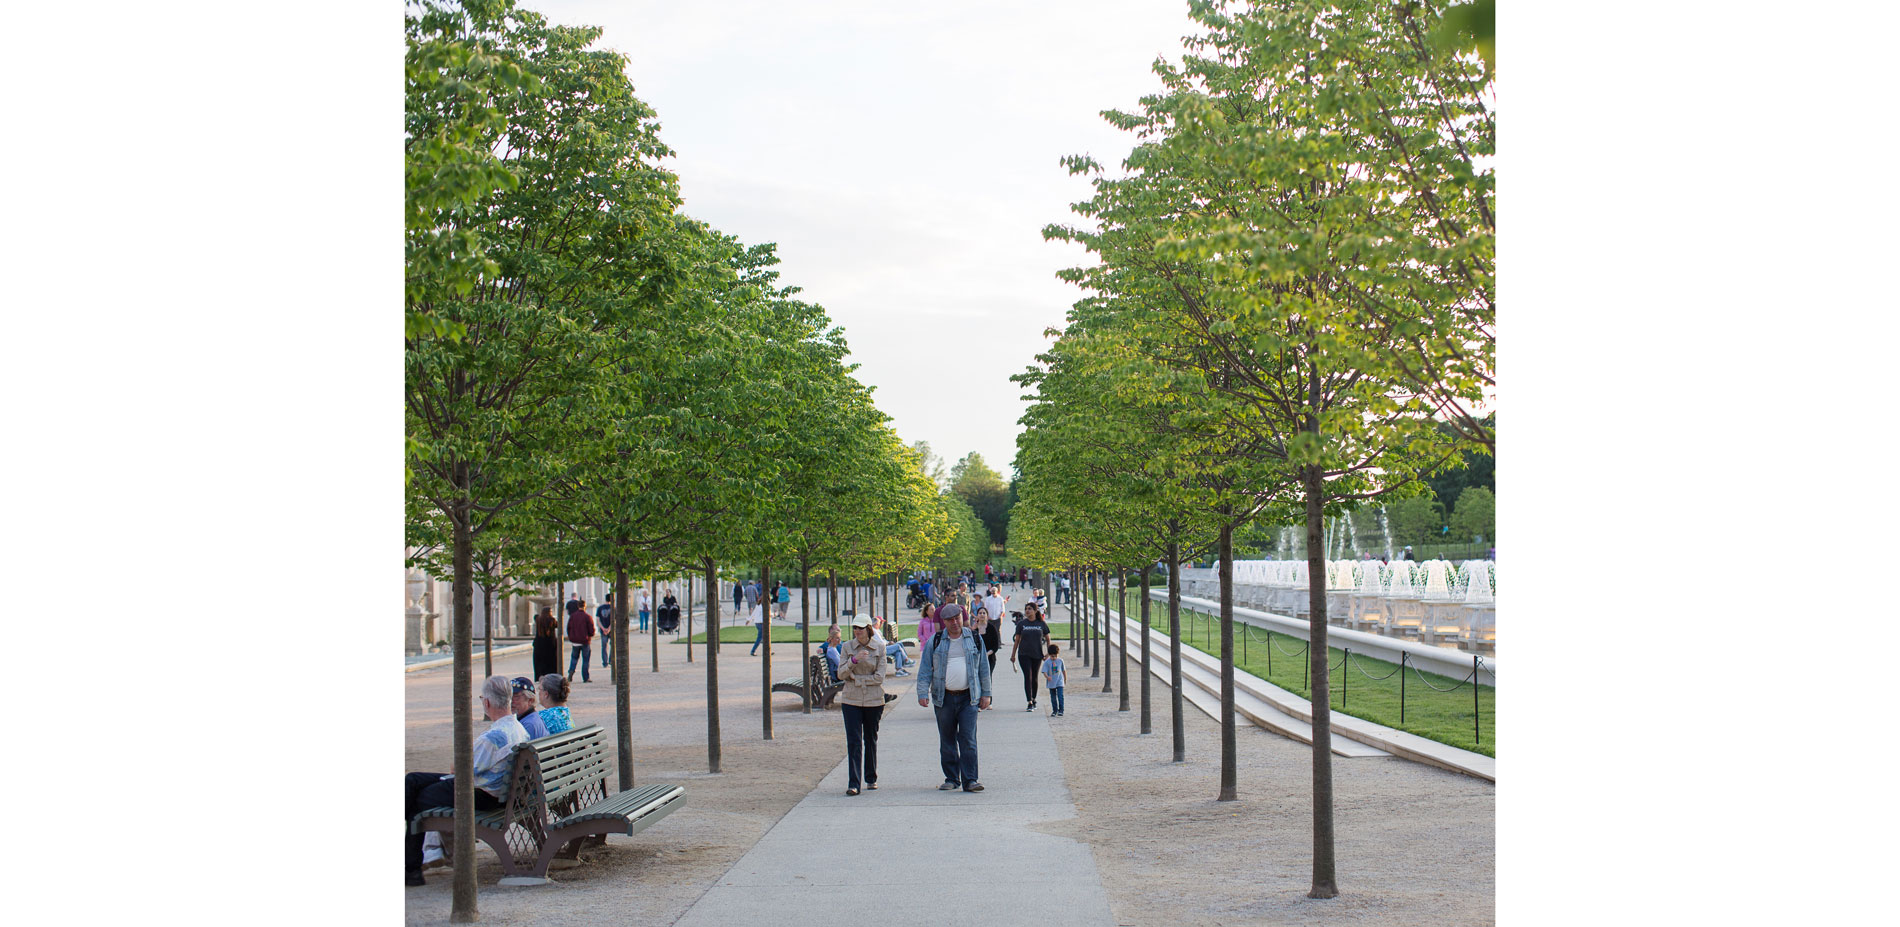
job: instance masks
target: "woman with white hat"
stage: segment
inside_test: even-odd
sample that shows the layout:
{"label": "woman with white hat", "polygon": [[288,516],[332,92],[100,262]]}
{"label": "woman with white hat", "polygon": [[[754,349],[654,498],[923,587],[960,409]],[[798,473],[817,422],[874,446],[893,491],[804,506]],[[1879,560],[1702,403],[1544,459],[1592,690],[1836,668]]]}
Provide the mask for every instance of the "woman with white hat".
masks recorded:
{"label": "woman with white hat", "polygon": [[842,706],[847,742],[848,796],[860,795],[860,786],[873,790],[877,789],[876,746],[879,724],[886,700],[882,689],[885,654],[873,632],[873,619],[869,616],[856,616],[852,622],[852,639],[843,645],[838,674],[844,685],[838,697]]}

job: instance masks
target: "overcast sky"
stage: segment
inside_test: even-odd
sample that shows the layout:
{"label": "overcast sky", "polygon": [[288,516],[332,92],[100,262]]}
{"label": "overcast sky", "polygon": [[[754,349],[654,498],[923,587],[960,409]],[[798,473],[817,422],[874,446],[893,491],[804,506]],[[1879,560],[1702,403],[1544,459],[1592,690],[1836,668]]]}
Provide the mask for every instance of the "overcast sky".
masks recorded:
{"label": "overcast sky", "polygon": [[663,140],[678,153],[667,165],[680,176],[685,212],[749,243],[778,242],[783,283],[799,286],[844,327],[859,374],[905,441],[925,440],[951,462],[973,449],[1008,476],[1024,402],[1009,377],[1029,366],[1080,291],[1053,275],[1089,257],[1079,248],[1041,240],[1044,225],[1073,220],[1068,204],[1089,196],[1087,181],[1069,176],[1058,160],[1066,154],[1089,153],[1113,167],[1132,142],[1100,119],[1103,108],[1130,108],[1159,85],[1149,67],[1157,56],[1180,57],[1180,37],[1193,31],[1184,0],[1062,0],[940,3],[862,2],[647,2],[643,0],[520,0],[558,23],[601,25],[601,45],[625,53],[636,92],[659,112]]}

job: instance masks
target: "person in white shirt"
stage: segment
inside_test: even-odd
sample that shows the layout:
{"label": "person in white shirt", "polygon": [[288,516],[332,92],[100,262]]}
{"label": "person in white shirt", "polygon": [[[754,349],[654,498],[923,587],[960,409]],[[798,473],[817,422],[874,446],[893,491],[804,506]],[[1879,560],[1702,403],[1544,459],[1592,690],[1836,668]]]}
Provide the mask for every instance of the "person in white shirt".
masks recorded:
{"label": "person in white shirt", "polygon": [[[505,805],[513,748],[529,739],[526,731],[514,715],[512,686],[508,676],[490,676],[481,687],[480,696],[485,718],[492,723],[487,730],[475,739],[473,750],[475,811],[498,810]],[[405,785],[405,824],[423,810],[443,806],[454,807],[455,789],[452,774],[413,772],[407,774]],[[423,886],[424,835],[405,832],[406,885]]]}
{"label": "person in white shirt", "polygon": [[916,691],[920,706],[934,706],[940,738],[940,760],[945,779],[939,790],[952,790],[960,786],[967,792],[983,792],[984,786],[978,781],[977,722],[978,711],[989,708],[992,693],[990,669],[980,640],[963,629],[963,607],[951,602],[937,613],[944,628],[923,645],[920,657]]}

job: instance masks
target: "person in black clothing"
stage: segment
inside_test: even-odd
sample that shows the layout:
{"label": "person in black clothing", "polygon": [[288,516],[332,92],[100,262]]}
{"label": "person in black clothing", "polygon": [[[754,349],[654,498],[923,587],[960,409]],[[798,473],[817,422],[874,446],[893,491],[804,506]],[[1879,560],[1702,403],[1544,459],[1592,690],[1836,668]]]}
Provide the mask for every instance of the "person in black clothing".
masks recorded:
{"label": "person in black clothing", "polygon": [[980,606],[974,611],[976,623],[974,630],[984,644],[991,669],[993,673],[998,651],[1000,650],[1000,624],[990,616],[986,608]]}
{"label": "person in black clothing", "polygon": [[600,636],[601,644],[600,651],[603,668],[611,668],[611,660],[613,636],[613,593],[607,593],[603,604],[599,606],[596,612],[597,623],[601,632]]}
{"label": "person in black clothing", "polygon": [[1048,644],[1050,632],[1038,606],[1028,602],[1024,607],[1025,618],[1017,627],[1012,648],[1012,664],[1020,661],[1028,705],[1026,710],[1033,711],[1036,705],[1039,672]]}

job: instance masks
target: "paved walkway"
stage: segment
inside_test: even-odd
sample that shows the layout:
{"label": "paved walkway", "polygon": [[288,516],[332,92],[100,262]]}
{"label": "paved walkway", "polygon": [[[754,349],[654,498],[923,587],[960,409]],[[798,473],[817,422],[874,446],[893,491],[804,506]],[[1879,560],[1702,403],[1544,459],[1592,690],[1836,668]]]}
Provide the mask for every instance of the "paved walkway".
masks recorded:
{"label": "paved walkway", "polygon": [[[1115,924],[1090,847],[1069,839],[1039,833],[1033,825],[1076,816],[1043,700],[1035,712],[1026,712],[1021,676],[1006,666],[1007,643],[993,678],[993,710],[982,712],[977,727],[982,793],[936,790],[942,779],[934,714],[914,700],[914,676],[891,681],[906,684],[899,701],[887,708],[879,737],[879,789],[847,798],[845,764],[841,762],[676,922],[677,927],[783,923],[809,917],[863,920],[885,927],[935,926],[973,916],[980,923],[1035,923],[1042,927]],[[1034,890],[996,891],[996,874],[1022,867],[1032,869]],[[865,891],[859,904],[847,903],[853,885]]]}

